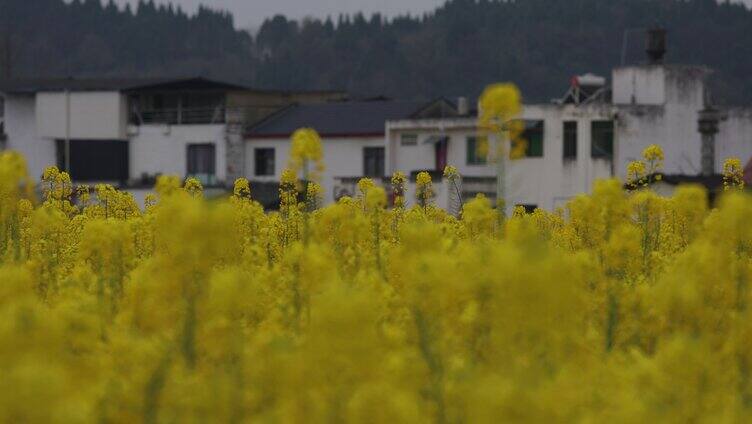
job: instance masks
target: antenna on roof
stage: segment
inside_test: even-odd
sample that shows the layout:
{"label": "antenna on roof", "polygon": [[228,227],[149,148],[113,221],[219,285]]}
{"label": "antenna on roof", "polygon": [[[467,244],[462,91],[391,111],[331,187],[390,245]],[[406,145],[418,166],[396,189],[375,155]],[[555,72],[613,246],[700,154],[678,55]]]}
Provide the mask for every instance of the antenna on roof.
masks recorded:
{"label": "antenna on roof", "polygon": [[667,37],[667,31],[661,27],[653,27],[647,31],[646,48],[646,52],[650,61],[650,64],[661,64],[666,53]]}

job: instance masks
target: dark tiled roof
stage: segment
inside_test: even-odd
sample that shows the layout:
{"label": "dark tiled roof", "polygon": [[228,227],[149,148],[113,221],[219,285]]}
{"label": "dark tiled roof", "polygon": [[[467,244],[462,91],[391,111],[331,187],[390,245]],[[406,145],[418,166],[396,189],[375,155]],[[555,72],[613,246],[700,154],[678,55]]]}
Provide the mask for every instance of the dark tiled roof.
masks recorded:
{"label": "dark tiled roof", "polygon": [[407,118],[424,106],[426,102],[402,101],[367,101],[363,102],[340,102],[300,105],[293,106],[273,115],[260,123],[248,129],[247,137],[287,137],[300,128],[313,128],[323,136],[376,135],[384,134],[386,121]]}
{"label": "dark tiled roof", "polygon": [[201,77],[193,78],[98,78],[94,79],[84,78],[57,78],[35,79],[20,79],[0,80],[0,92],[23,94],[30,94],[42,91],[124,91],[158,89],[184,89],[194,87],[232,90],[237,89],[250,89],[242,85],[214,80]]}

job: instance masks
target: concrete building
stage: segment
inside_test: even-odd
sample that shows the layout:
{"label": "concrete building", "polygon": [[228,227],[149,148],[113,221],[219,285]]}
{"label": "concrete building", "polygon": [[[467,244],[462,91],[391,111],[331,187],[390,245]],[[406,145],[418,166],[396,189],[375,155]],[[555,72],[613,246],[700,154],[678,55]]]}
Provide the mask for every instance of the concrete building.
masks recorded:
{"label": "concrete building", "polygon": [[[69,171],[76,183],[110,182],[133,191],[151,187],[159,173],[198,177],[206,186],[226,190],[238,176],[252,180],[255,196],[271,208],[277,199],[277,183],[288,160],[291,134],[299,128],[312,127],[322,135],[326,170],[322,176],[325,204],[356,192],[356,182],[365,175],[388,187],[390,174],[399,170],[411,176],[406,199],[413,202],[415,177],[420,170],[433,173],[437,205],[456,211],[458,203],[441,175],[445,165],[455,165],[463,177],[460,191],[465,201],[481,192],[494,201],[497,190],[497,167],[479,147],[482,143],[477,126],[477,113],[467,99],[421,102],[385,100],[347,101],[346,93],[321,91],[299,92],[261,91],[241,85],[199,78],[182,79],[92,80],[68,79],[0,82],[0,148],[14,149],[26,155],[31,175],[38,178],[45,167],[54,164]],[[665,36],[654,30],[649,38],[649,63],[615,68],[610,80],[590,74],[573,78],[565,96],[549,103],[525,105],[521,116],[527,148],[523,158],[506,163],[503,190],[508,208],[518,205],[555,209],[580,193],[590,192],[596,179],[625,176],[628,162],[639,159],[645,146],[661,144],[666,154],[662,192],[669,192],[682,183],[700,183],[717,190],[725,157],[741,157],[752,181],[752,108],[713,106],[707,83],[713,73],[706,67],[662,64]]]}
{"label": "concrete building", "polygon": [[235,178],[243,176],[243,128],[291,104],[345,99],[346,95],[339,92],[288,92],[255,90],[242,85],[199,78],[183,79],[107,79],[89,80],[75,79],[13,80],[0,82],[0,127],[3,141],[1,147],[21,152],[26,158],[31,176],[38,179],[46,166],[55,165],[69,172],[75,183],[107,182],[136,191],[142,188],[151,188],[157,175],[169,174],[198,177],[205,186],[223,188],[231,185]]}
{"label": "concrete building", "polygon": [[[725,157],[740,157],[745,164],[752,160],[752,108],[712,108],[717,128],[708,141],[713,149],[706,149],[698,126],[701,113],[711,107],[707,80],[711,73],[706,67],[653,63],[618,68],[613,71],[610,86],[590,75],[574,79],[572,86],[565,97],[549,104],[525,105],[521,116],[526,128],[524,137],[529,143],[525,158],[508,162],[504,180],[507,206],[523,205],[530,209],[537,207],[552,209],[562,205],[577,194],[590,192],[596,179],[625,176],[628,162],[640,159],[642,150],[650,144],[661,144],[666,154],[664,173],[671,184],[662,184],[663,192],[684,183],[703,183],[712,190],[718,189]],[[389,173],[396,170],[414,174],[420,170],[435,170],[437,178],[446,164],[455,165],[463,176],[462,192],[466,200],[481,192],[493,200],[496,194],[496,166],[475,152],[479,135],[476,111],[458,110],[455,116],[438,119],[413,119],[393,120],[387,123],[387,152]],[[448,191],[438,182],[436,201],[441,207],[450,208],[450,198],[442,197]],[[596,81],[580,93],[580,81]]]}
{"label": "concrete building", "polygon": [[449,112],[451,104],[443,99],[427,102],[391,101],[383,98],[369,101],[335,102],[292,106],[273,115],[256,125],[250,126],[246,133],[245,173],[254,185],[279,181],[282,172],[287,166],[290,150],[290,140],[293,133],[299,128],[314,128],[322,138],[325,167],[321,182],[324,191],[324,203],[330,203],[339,198],[356,194],[356,182],[363,177],[370,177],[379,182],[389,179],[390,171],[386,162],[385,123],[390,120],[434,116],[441,116],[442,112]]}
{"label": "concrete building", "polygon": [[[532,207],[555,208],[576,194],[590,191],[595,180],[609,177],[613,172],[613,163],[610,156],[613,144],[613,117],[611,107],[595,104],[580,107],[573,105],[526,105],[521,116],[525,123],[524,137],[528,143],[525,158],[507,162],[505,184],[506,201],[511,205],[528,205]],[[387,122],[387,145],[390,173],[399,170],[412,176],[408,191],[408,199],[414,190],[412,183],[417,172],[423,170],[434,171],[434,180],[440,179],[445,165],[454,165],[463,177],[462,191],[464,199],[469,199],[480,193],[493,200],[496,196],[496,164],[492,163],[488,153],[481,153],[479,147],[483,134],[479,131],[475,114],[467,115],[458,112],[458,116],[438,119],[410,119]],[[436,180],[438,205],[449,209],[449,199],[440,194],[448,191]],[[597,144],[589,143],[596,138]],[[495,142],[489,138],[489,145]]]}

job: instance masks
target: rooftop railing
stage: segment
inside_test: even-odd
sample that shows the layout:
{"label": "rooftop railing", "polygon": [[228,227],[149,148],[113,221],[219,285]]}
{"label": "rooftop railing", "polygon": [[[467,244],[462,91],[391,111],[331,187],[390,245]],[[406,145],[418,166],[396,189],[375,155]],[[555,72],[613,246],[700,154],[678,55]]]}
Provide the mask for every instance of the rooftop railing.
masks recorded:
{"label": "rooftop railing", "polygon": [[222,105],[214,108],[209,107],[205,108],[187,108],[140,110],[136,110],[132,113],[131,122],[138,125],[147,124],[161,124],[180,125],[203,124],[223,124],[226,120],[225,109]]}

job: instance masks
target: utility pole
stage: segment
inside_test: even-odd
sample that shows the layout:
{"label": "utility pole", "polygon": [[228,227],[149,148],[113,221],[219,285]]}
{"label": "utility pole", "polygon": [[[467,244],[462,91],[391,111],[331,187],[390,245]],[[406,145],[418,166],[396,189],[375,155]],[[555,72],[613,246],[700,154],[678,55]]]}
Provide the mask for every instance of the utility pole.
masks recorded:
{"label": "utility pole", "polygon": [[64,164],[65,172],[71,175],[70,156],[70,124],[71,118],[70,107],[71,103],[70,98],[70,90],[66,88],[65,93],[66,113],[65,117],[66,121],[65,125],[64,158]]}
{"label": "utility pole", "polygon": [[[499,131],[494,134],[496,141],[495,145],[496,161],[496,200],[497,206],[501,206],[501,202],[506,202],[507,166],[507,161],[510,160],[510,155],[512,150],[510,133],[513,129],[513,125],[518,124],[524,124],[524,121],[518,118],[514,118],[507,121],[503,121],[499,123]],[[504,204],[505,210],[508,205]]]}
{"label": "utility pole", "polygon": [[[501,132],[495,135],[496,141],[496,181],[496,200],[497,206],[501,206],[501,202],[506,201],[506,162],[508,153],[505,144],[506,136]],[[505,209],[506,205],[504,205]]]}

